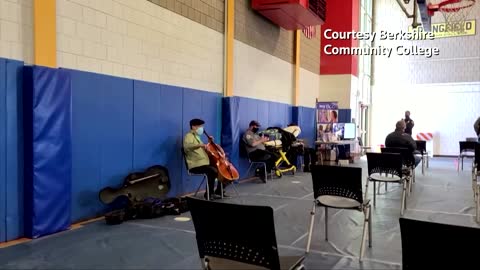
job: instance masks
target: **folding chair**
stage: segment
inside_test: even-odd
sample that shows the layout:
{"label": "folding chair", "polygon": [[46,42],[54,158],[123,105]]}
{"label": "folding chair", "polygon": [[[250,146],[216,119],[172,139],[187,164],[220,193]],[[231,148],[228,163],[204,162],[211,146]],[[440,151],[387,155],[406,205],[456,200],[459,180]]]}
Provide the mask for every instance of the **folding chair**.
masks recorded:
{"label": "folding chair", "polygon": [[[475,150],[475,146],[477,143],[478,142],[470,141],[460,141],[459,143],[459,147],[460,149],[458,159],[458,164],[461,161],[461,168],[463,172],[463,162],[464,158],[473,158],[474,156]],[[457,171],[459,171],[459,168],[460,166],[457,166]]]}
{"label": "folding chair", "polygon": [[365,193],[368,194],[368,188],[369,182],[373,182],[373,202],[374,208],[376,205],[376,182],[391,183],[397,183],[403,186],[401,206],[401,214],[403,217],[404,210],[406,207],[406,192],[408,188],[409,182],[409,178],[403,174],[402,163],[402,158],[400,154],[396,153],[367,153],[368,174]]}
{"label": "folding chair", "polygon": [[475,228],[435,223],[410,219],[400,218],[400,225],[402,252],[402,269],[406,270],[413,269],[473,269],[478,263],[478,249],[474,246],[480,242],[480,228]]}
{"label": "folding chair", "polygon": [[325,238],[328,242],[328,208],[356,210],[364,213],[364,224],[361,247],[360,248],[360,261],[362,261],[364,253],[364,246],[368,227],[368,232],[369,248],[372,244],[371,206],[368,200],[364,200],[362,192],[362,168],[346,167],[322,165],[312,165],[312,177],[314,197],[313,206],[311,212],[311,218],[306,250],[307,254],[310,250],[311,242],[315,217],[316,206],[325,207]]}
{"label": "folding chair", "polygon": [[426,148],[426,141],[420,140],[416,140],[416,152],[415,150],[414,154],[420,154],[422,163],[422,175],[426,174],[425,173],[425,167],[428,168],[429,159],[428,154]]}
{"label": "folding chair", "polygon": [[197,246],[203,269],[276,269],[303,269],[304,256],[279,256],[275,230],[273,209],[268,206],[241,205],[207,201],[187,197],[187,201],[194,225],[196,233]]}
{"label": "folding chair", "polygon": [[[181,150],[182,152],[182,157],[183,157],[187,173],[190,176],[199,176],[203,177],[201,182],[198,187],[194,195],[195,196],[197,196],[198,193],[204,182],[205,184],[206,182],[206,188],[207,200],[210,200],[210,196],[208,178],[206,174],[197,174],[191,173],[187,163],[186,158],[185,150],[182,146]],[[223,197],[223,185],[221,185],[222,199]]]}
{"label": "folding chair", "polygon": [[[249,164],[250,164],[246,174],[247,175],[249,174],[253,166],[256,170],[257,167],[263,167],[263,168],[265,175],[265,179],[264,183],[267,183],[268,178],[267,169],[266,169],[267,167],[266,162],[262,162],[258,161],[259,162],[253,161],[249,158],[248,159]],[[271,179],[273,180],[273,176]]]}
{"label": "folding chair", "polygon": [[415,181],[415,159],[413,154],[410,150],[406,148],[396,147],[383,147],[385,148],[381,148],[381,152],[384,153],[396,153],[401,155],[402,159],[402,165],[403,173],[407,176],[409,181],[410,191],[411,193],[413,190],[413,185]]}

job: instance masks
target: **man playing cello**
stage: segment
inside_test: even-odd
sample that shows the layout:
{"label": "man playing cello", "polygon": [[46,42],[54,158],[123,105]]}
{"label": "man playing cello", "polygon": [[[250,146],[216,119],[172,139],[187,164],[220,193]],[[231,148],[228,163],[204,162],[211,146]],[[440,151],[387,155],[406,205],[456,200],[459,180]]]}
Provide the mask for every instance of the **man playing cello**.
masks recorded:
{"label": "man playing cello", "polygon": [[[204,134],[204,130],[203,126],[205,122],[200,119],[192,119],[190,122],[190,126],[191,130],[184,137],[183,145],[187,164],[189,172],[196,174],[206,174],[208,179],[208,183],[210,199],[221,199],[221,185],[226,186],[219,181],[218,180],[217,188],[214,193],[214,188],[215,180],[218,175],[218,169],[214,166],[210,165],[210,160],[206,150],[207,145],[202,142],[201,135]],[[223,197],[229,197],[224,192]],[[203,196],[207,199],[207,193]],[[210,137],[210,139],[214,139]]]}

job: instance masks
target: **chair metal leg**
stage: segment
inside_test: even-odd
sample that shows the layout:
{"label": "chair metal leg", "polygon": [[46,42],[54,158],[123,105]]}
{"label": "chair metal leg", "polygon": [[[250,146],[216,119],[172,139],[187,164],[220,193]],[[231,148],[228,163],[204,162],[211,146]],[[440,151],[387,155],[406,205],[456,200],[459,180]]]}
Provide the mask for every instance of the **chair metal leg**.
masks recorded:
{"label": "chair metal leg", "polygon": [[407,180],[404,180],[403,185],[402,197],[401,204],[401,215],[402,217],[404,213],[404,209],[406,208],[406,198],[407,184]]}
{"label": "chair metal leg", "polygon": [[239,196],[239,193],[235,185],[236,185],[235,182],[232,182],[232,187],[234,190],[237,196]]}
{"label": "chair metal leg", "polygon": [[325,207],[325,240],[328,241],[328,207]]}
{"label": "chair metal leg", "polygon": [[[267,168],[266,163],[264,163],[264,167],[265,179],[265,183],[267,183],[268,179]],[[273,176],[271,176],[271,180],[273,181]]]}
{"label": "chair metal leg", "polygon": [[425,158],[423,154],[422,157],[422,175],[425,175]]}
{"label": "chair metal leg", "polygon": [[[364,260],[363,259],[364,253],[365,242],[365,238],[367,237],[367,230],[369,230],[369,219],[368,221],[369,214],[367,213],[363,213],[365,214],[364,225],[361,243],[360,252],[360,261]],[[369,212],[369,210],[367,207],[366,212]]]}
{"label": "chair metal leg", "polygon": [[463,164],[464,158],[462,155],[461,160],[461,169],[463,172]]}
{"label": "chair metal leg", "polygon": [[206,182],[206,188],[207,196],[207,200],[210,200],[209,186],[208,179]]}
{"label": "chair metal leg", "polygon": [[385,182],[385,193],[387,193],[387,190],[388,184],[389,183]]}
{"label": "chair metal leg", "polygon": [[308,253],[310,249],[311,242],[313,230],[315,216],[316,204],[316,200],[315,202],[314,200],[313,205],[310,215],[311,213],[311,218],[310,225],[307,242],[306,253]]}
{"label": "chair metal leg", "polygon": [[460,154],[457,159],[457,172],[459,172],[460,168]]}
{"label": "chair metal leg", "polygon": [[373,194],[374,192],[373,196],[374,194],[373,198],[374,196],[373,201],[374,207],[376,207],[376,181],[373,181],[374,186],[373,187],[374,191]]}
{"label": "chair metal leg", "polygon": [[225,198],[224,197],[223,194],[224,194],[223,183],[222,183],[218,180],[216,181],[218,181],[217,185],[220,184],[221,195],[221,199]]}
{"label": "chair metal leg", "polygon": [[368,177],[366,181],[365,192],[364,197],[364,201],[366,201],[368,197],[367,195],[368,193],[368,189],[370,180]]}
{"label": "chair metal leg", "polygon": [[247,177],[248,176],[253,165],[253,163],[250,163],[249,167],[246,173]]}
{"label": "chair metal leg", "polygon": [[373,243],[372,234],[372,216],[371,205],[369,205],[368,208],[369,215],[368,219],[369,223],[369,247],[372,247],[372,241]]}
{"label": "chair metal leg", "polygon": [[[197,196],[198,193],[200,189],[203,185],[203,184],[206,179],[206,175],[204,175],[202,181],[199,185],[194,195],[194,197]],[[207,184],[208,186],[208,182],[207,180]],[[207,190],[208,192],[208,187]]]}

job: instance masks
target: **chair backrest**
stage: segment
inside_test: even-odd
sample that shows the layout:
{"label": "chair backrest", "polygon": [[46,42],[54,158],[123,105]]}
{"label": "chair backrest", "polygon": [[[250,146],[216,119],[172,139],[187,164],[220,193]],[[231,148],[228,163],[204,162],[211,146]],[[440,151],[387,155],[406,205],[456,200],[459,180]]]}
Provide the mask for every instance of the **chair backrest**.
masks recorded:
{"label": "chair backrest", "polygon": [[416,151],[417,149],[420,153],[424,154],[426,151],[426,141],[422,140],[417,140],[415,141],[416,143]]}
{"label": "chair backrest", "polygon": [[453,225],[442,224],[423,221],[400,218],[400,224],[402,247],[402,267],[404,270],[409,269],[471,269],[473,265],[478,264],[478,249],[470,246],[480,243],[480,228],[465,227]]}
{"label": "chair backrest", "polygon": [[242,133],[240,137],[239,144],[239,156],[243,158],[248,158],[247,145],[244,139],[244,133]]}
{"label": "chair backrest", "polygon": [[319,196],[326,195],[330,195],[343,197],[355,200],[362,204],[363,204],[362,179],[362,168],[321,165],[312,165],[311,169],[314,197],[316,200]]}
{"label": "chair backrest", "polygon": [[272,208],[268,206],[261,206],[230,204],[196,199],[191,197],[187,197],[188,208],[190,210],[196,233],[197,244],[200,257],[211,256],[265,267],[271,269],[280,269],[280,264],[276,239],[274,223],[274,213]]}
{"label": "chair backrest", "polygon": [[473,142],[477,142],[478,140],[478,138],[476,137],[467,137],[465,140],[465,141],[470,142],[470,141]]}
{"label": "chair backrest", "polygon": [[402,156],[398,153],[375,153],[367,153],[367,157],[368,175],[371,175],[375,173],[382,173],[386,174],[395,175],[402,178]]}
{"label": "chair backrest", "polygon": [[402,161],[403,165],[408,166],[413,166],[415,163],[413,152],[406,148],[394,147],[383,147],[385,148],[381,148],[381,152],[384,153],[397,153],[401,155],[402,157]]}
{"label": "chair backrest", "polygon": [[189,169],[188,164],[186,159],[186,155],[184,147],[181,147],[182,159],[183,157],[184,162],[187,172],[188,173],[189,173]]}
{"label": "chair backrest", "polygon": [[460,150],[460,154],[464,152],[469,151],[474,152],[475,150],[475,146],[477,143],[478,142],[470,141],[460,141],[459,144]]}

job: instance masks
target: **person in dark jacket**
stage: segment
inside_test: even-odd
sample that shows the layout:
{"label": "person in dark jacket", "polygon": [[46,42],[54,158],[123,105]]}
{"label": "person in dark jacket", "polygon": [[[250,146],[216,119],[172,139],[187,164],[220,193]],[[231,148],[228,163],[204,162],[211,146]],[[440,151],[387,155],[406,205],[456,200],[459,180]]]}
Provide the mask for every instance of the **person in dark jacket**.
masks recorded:
{"label": "person in dark jacket", "polygon": [[404,120],[406,125],[405,132],[411,136],[412,136],[412,130],[414,126],[414,122],[410,117],[410,111],[406,111],[405,114],[405,118],[402,120]]}
{"label": "person in dark jacket", "polygon": [[[388,147],[398,147],[405,148],[409,149],[412,153],[416,150],[416,143],[413,139],[409,134],[405,133],[406,125],[405,121],[401,120],[396,123],[396,127],[395,131],[391,133],[386,137],[385,142],[385,146]],[[414,155],[415,161],[415,167],[420,163],[421,159],[419,156]]]}

